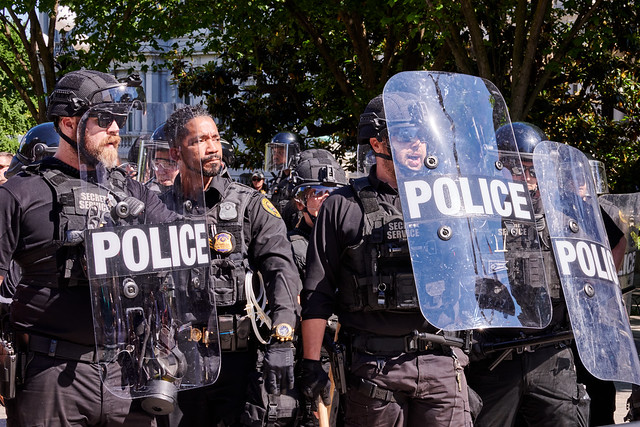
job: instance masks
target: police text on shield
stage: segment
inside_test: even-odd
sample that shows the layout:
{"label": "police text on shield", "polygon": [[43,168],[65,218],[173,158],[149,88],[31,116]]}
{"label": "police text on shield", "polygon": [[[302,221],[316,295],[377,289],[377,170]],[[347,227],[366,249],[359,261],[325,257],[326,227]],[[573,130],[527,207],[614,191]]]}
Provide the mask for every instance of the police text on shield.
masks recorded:
{"label": "police text on shield", "polygon": [[[499,179],[475,178],[461,177],[457,180],[447,176],[440,176],[431,183],[424,180],[413,180],[404,182],[404,188],[408,205],[410,219],[420,219],[422,215],[421,207],[432,203],[438,212],[445,216],[498,215],[505,218],[514,218],[524,220],[532,220],[533,214],[527,196],[527,189],[523,182],[512,182]],[[434,210],[430,208],[428,210],[432,215]]]}
{"label": "police text on shield", "polygon": [[89,277],[110,277],[164,270],[177,269],[209,264],[209,248],[206,224],[202,222],[190,222],[188,223],[179,223],[122,227],[111,230],[96,230],[90,231],[88,242],[89,260],[88,265]]}

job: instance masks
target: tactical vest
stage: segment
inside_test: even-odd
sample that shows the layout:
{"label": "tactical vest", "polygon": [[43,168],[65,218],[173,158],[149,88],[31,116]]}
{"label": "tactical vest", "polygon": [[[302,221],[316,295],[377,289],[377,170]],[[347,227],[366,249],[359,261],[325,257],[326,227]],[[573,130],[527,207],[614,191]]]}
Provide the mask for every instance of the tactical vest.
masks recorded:
{"label": "tactical vest", "polygon": [[366,177],[355,180],[351,185],[357,198],[363,208],[364,216],[363,236],[361,242],[347,248],[341,257],[338,299],[342,308],[348,311],[372,311],[376,310],[397,311],[416,311],[419,306],[402,213],[392,205],[379,202],[373,189]]}
{"label": "tactical vest", "polygon": [[[127,193],[126,184],[126,173],[118,168],[111,170],[107,186],[99,185],[67,174],[54,166],[50,167],[41,163],[37,163],[24,168],[27,173],[39,175],[48,184],[55,196],[52,211],[58,215],[54,220],[56,229],[54,238],[51,244],[32,254],[32,260],[40,259],[44,256],[56,256],[57,272],[57,280],[46,283],[47,287],[57,287],[60,282],[68,286],[83,285],[88,285],[85,264],[84,232],[88,229],[95,228],[106,223],[113,223],[111,212],[117,203],[115,196],[126,197]],[[28,269],[23,272],[23,279],[28,279],[29,274]]]}
{"label": "tactical vest", "polygon": [[245,236],[244,219],[248,204],[255,194],[249,187],[233,182],[224,191],[221,201],[207,211],[207,221],[210,228],[211,266],[210,275],[210,284],[215,294],[215,299],[217,307],[227,307],[240,303],[243,307],[247,300],[244,289],[246,273],[249,269],[248,252],[248,243]]}

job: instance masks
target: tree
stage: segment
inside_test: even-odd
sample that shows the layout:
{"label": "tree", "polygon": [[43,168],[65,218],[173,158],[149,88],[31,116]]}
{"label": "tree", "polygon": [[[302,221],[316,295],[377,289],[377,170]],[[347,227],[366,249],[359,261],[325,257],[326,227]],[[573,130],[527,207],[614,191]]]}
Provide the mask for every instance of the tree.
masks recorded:
{"label": "tree", "polygon": [[[243,159],[249,164],[256,164],[264,143],[278,130],[305,131],[308,136],[333,135],[343,141],[343,147],[353,148],[359,115],[367,101],[381,90],[388,78],[399,71],[425,69],[460,72],[483,77],[495,83],[508,101],[512,120],[530,120],[542,125],[551,137],[567,138],[572,118],[564,115],[565,111],[591,111],[594,117],[592,127],[614,126],[599,105],[608,97],[615,84],[626,85],[617,96],[625,99],[634,93],[631,84],[637,82],[635,51],[620,49],[619,42],[632,43],[639,7],[632,2],[609,4],[601,0],[568,0],[556,8],[551,0],[460,1],[430,0],[391,0],[383,3],[348,0],[318,3],[310,0],[259,1],[220,3],[209,11],[219,17],[218,25],[209,28],[207,48],[220,54],[220,60],[202,67],[193,67],[182,57],[175,58],[174,73],[183,92],[207,96],[210,111],[221,120],[221,128],[244,139],[253,154]],[[618,74],[626,77],[596,87],[592,72],[597,73],[597,65],[606,66],[611,76]],[[587,147],[606,147],[607,143],[594,133]],[[628,138],[615,146],[637,147],[636,140]],[[573,93],[569,91],[573,82],[590,89]],[[562,140],[580,146],[586,143],[573,137]],[[638,126],[629,118],[624,125],[628,128]],[[611,31],[628,32],[611,37]],[[613,182],[618,171],[612,168]],[[638,148],[624,151],[629,155]]]}

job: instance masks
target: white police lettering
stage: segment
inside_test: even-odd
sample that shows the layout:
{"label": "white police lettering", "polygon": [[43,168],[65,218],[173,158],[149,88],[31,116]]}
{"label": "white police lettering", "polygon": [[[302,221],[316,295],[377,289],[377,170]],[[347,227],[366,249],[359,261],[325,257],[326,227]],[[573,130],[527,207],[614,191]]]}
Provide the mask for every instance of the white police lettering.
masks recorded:
{"label": "white police lettering", "polygon": [[625,254],[621,269],[618,273],[621,276],[627,275],[632,273],[635,271],[635,267],[636,251],[632,252],[629,252]]}
{"label": "white police lettering", "polygon": [[411,219],[418,219],[422,218],[421,206],[432,201],[438,211],[445,216],[478,215],[494,215],[494,212],[503,217],[511,217],[526,220],[532,220],[533,216],[527,201],[525,184],[518,182],[506,182],[498,179],[494,179],[489,181],[485,178],[473,178],[461,177],[457,181],[449,177],[439,177],[433,181],[432,185],[422,179],[404,182],[404,187],[408,204],[409,215]]}
{"label": "white police lettering", "polygon": [[209,247],[205,223],[166,224],[151,226],[144,225],[119,228],[113,231],[92,231],[90,241],[90,256],[94,262],[89,262],[89,273],[90,277],[107,275],[112,276],[119,276],[134,273],[191,267],[198,265],[207,265],[209,261]]}
{"label": "white police lettering", "polygon": [[554,240],[555,257],[557,262],[560,275],[566,276],[596,278],[601,279],[618,284],[618,277],[616,271],[612,254],[610,250],[603,246],[595,243],[577,240]]}
{"label": "white police lettering", "polygon": [[99,211],[104,212],[108,211],[107,199],[107,195],[98,194],[91,192],[83,192],[75,195],[79,196],[77,201],[78,209],[85,211],[93,207],[97,207]]}

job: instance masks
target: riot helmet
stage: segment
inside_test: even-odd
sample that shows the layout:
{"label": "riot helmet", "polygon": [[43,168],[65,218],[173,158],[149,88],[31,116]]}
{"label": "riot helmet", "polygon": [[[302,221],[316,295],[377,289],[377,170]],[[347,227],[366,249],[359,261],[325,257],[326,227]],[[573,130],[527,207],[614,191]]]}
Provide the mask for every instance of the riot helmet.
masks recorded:
{"label": "riot helmet", "polygon": [[387,129],[383,100],[383,95],[378,95],[368,103],[364,111],[360,116],[358,127],[357,141],[359,145],[368,145],[370,138],[380,138],[386,135],[386,127]]}
{"label": "riot helmet", "polygon": [[14,175],[20,171],[22,167],[41,160],[42,158],[53,155],[56,151],[59,144],[59,136],[52,122],[47,122],[35,126],[28,131],[21,141],[18,151],[13,157],[8,169],[5,173],[6,178]]}
{"label": "riot helmet", "polygon": [[300,146],[299,137],[295,134],[291,132],[278,132],[266,146],[265,153],[265,171],[277,173],[292,166],[293,161],[300,151]]}
{"label": "riot helmet", "polygon": [[540,128],[533,124],[526,122],[514,122],[514,123],[501,126],[496,132],[496,140],[502,164],[511,175],[515,179],[521,180],[526,182],[530,195],[537,198],[538,190],[537,178],[533,164],[533,152],[536,146],[541,142],[547,140],[547,136]]}
{"label": "riot helmet", "polygon": [[291,178],[295,185],[293,190],[294,200],[305,207],[308,197],[318,194],[318,195],[327,194],[339,187],[347,184],[346,172],[329,151],[322,149],[312,149],[304,151],[300,154],[299,159]]}
{"label": "riot helmet", "polygon": [[515,122],[510,125],[501,126],[496,132],[496,139],[499,151],[511,152],[516,147],[521,157],[532,158],[534,150],[538,143],[547,140],[546,134],[536,125],[526,122]]}
{"label": "riot helmet", "polygon": [[[100,127],[108,127],[114,120],[120,128],[124,127],[131,107],[143,109],[145,100],[139,76],[132,75],[119,82],[113,75],[92,70],[80,70],[68,73],[59,80],[49,98],[47,113],[48,120],[53,121],[60,136],[73,147],[77,149],[77,143],[61,132],[58,126],[58,118],[63,117],[81,117],[87,115],[96,118]],[[84,132],[86,119],[84,119],[78,128],[79,136]]]}
{"label": "riot helmet", "polygon": [[224,162],[227,167],[231,168],[235,162],[235,158],[233,146],[230,142],[223,138],[220,138],[220,142],[222,147],[223,159]]}

